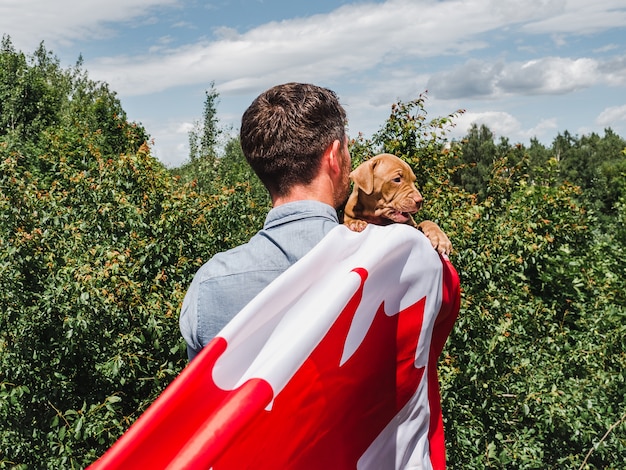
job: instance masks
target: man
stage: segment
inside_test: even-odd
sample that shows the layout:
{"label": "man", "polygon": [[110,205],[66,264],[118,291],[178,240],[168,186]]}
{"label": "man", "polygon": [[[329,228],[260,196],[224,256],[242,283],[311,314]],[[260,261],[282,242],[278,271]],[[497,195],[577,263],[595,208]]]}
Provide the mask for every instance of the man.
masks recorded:
{"label": "man", "polygon": [[[445,469],[445,450],[436,363],[459,310],[460,294],[457,272],[408,226],[374,227],[362,234],[339,228],[336,210],[348,196],[350,163],[345,132],[345,113],[332,91],[310,85],[290,83],[272,88],[259,96],[242,116],[241,139],[244,154],[269,191],[273,205],[262,230],[247,243],[211,258],[196,274],[183,303],[180,325],[191,359],[204,350],[95,465],[101,469],[148,468],[208,468],[231,469],[404,468]],[[277,277],[293,265],[292,275]]]}
{"label": "man", "polygon": [[334,92],[314,85],[297,83],[288,83],[271,88],[257,97],[243,115],[240,133],[241,146],[246,159],[269,191],[273,208],[268,214],[263,228],[246,244],[216,255],[200,268],[196,274],[183,302],[180,319],[180,330],[187,344],[188,356],[190,360],[251,300],[277,277],[314,247],[323,237],[339,223],[336,211],[345,201],[349,193],[349,176],[351,165],[345,130],[346,114]]}

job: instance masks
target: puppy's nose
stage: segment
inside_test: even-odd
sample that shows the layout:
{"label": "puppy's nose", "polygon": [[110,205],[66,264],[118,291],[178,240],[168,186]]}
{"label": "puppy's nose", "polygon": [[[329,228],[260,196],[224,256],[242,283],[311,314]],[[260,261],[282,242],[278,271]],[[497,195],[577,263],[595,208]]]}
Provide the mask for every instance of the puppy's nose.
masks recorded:
{"label": "puppy's nose", "polygon": [[417,209],[418,210],[420,210],[422,208],[423,204],[423,199],[422,195],[418,192],[414,194],[413,199],[415,202]]}

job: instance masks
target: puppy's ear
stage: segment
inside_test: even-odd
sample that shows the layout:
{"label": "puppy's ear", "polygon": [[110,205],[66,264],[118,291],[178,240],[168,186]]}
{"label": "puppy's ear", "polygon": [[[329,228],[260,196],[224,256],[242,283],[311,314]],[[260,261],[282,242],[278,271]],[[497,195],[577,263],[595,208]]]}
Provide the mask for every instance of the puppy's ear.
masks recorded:
{"label": "puppy's ear", "polygon": [[377,160],[371,160],[364,162],[351,172],[350,177],[354,184],[362,190],[368,195],[372,193],[374,188],[374,169],[377,163]]}

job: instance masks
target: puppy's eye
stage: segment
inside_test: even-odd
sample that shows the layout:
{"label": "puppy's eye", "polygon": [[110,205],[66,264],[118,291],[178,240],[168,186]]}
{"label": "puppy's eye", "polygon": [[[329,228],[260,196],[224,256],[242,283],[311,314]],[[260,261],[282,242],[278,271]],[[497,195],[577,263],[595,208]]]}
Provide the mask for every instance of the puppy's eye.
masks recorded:
{"label": "puppy's eye", "polygon": [[400,183],[402,179],[400,178],[402,177],[397,176],[399,177],[394,178],[392,181],[396,183]]}

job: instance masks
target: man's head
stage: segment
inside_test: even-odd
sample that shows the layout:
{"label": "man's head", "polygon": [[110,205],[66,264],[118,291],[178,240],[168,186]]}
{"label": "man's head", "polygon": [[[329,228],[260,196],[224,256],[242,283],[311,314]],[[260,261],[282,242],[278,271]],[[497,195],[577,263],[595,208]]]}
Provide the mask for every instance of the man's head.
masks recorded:
{"label": "man's head", "polygon": [[[289,83],[273,87],[256,98],[243,115],[240,133],[241,144],[245,157],[273,197],[286,196],[294,186],[310,184],[318,174],[322,156],[335,141],[339,142],[343,153],[346,146],[347,137],[345,132],[346,114],[333,91],[313,85],[297,83]],[[349,155],[344,155],[347,159],[349,169]]]}

